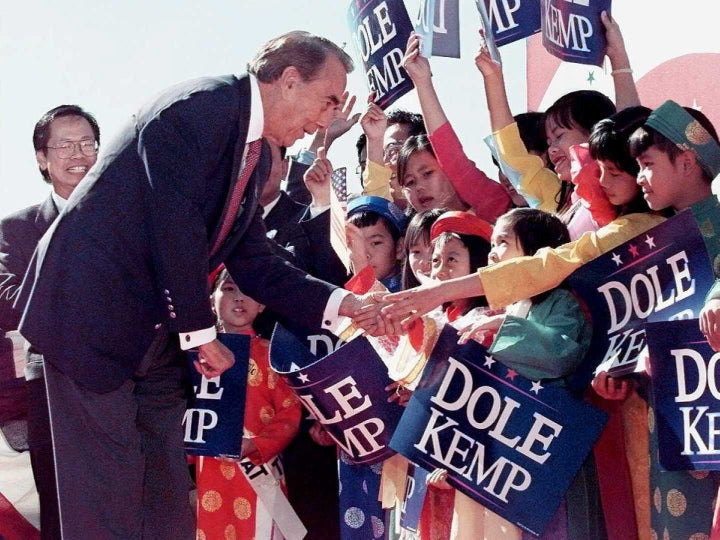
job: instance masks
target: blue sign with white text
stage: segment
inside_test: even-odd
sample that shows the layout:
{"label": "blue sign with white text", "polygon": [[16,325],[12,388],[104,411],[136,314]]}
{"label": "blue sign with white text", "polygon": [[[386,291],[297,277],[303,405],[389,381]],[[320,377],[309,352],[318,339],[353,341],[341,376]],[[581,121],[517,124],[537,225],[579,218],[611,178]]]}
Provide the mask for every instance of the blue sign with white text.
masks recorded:
{"label": "blue sign with white text", "polygon": [[566,390],[526,379],[493,358],[482,345],[474,342],[458,346],[456,330],[448,326],[443,331],[423,373],[422,380],[413,395],[390,443],[391,447],[424,469],[447,469],[450,484],[480,504],[535,535],[541,535],[604,426],[607,416],[601,411],[582,401],[574,399]]}
{"label": "blue sign with white text", "polygon": [[348,12],[348,23],[357,51],[362,62],[369,89],[375,93],[375,102],[384,110],[400,97],[414,88],[413,83],[401,65],[408,39],[414,29],[403,0],[351,0]]}
{"label": "blue sign with white text", "polygon": [[569,62],[602,66],[607,44],[604,26],[599,15],[603,11],[610,12],[611,0],[541,0],[541,29],[543,45],[551,54],[565,61]]}
{"label": "blue sign with white text", "polygon": [[273,369],[285,377],[288,383],[306,407],[322,425],[355,464],[374,464],[395,454],[387,445],[404,409],[395,402],[388,402],[388,393],[385,389],[391,382],[387,368],[365,337],[357,338],[341,346],[331,354],[313,362],[307,362],[310,353],[304,345],[281,325],[277,325],[273,334],[270,347],[270,362]]}
{"label": "blue sign with white text", "polygon": [[714,282],[713,272],[702,235],[691,210],[685,210],[634,238],[614,248],[573,272],[568,279],[569,286],[584,302],[590,313],[593,329],[593,336],[584,371],[579,377],[586,379],[579,382],[581,387],[588,382],[595,367],[599,364],[601,370],[617,376],[635,371],[639,353],[645,348],[644,323],[681,319],[696,318],[703,306],[705,295]]}
{"label": "blue sign with white text", "polygon": [[[541,17],[540,4],[539,0],[476,0],[478,9],[484,8],[497,46],[505,45],[528,37],[540,31],[541,25]],[[480,6],[479,2],[483,2],[484,6]]]}
{"label": "blue sign with white text", "polygon": [[700,331],[698,319],[645,324],[645,329],[651,361],[652,394],[654,406],[655,424],[658,436],[659,458],[661,466],[667,470],[720,470],[720,432],[717,428],[718,406],[720,402],[720,354],[713,351]]}
{"label": "blue sign with white text", "polygon": [[190,351],[188,355],[190,362],[190,375],[193,392],[183,419],[185,448],[188,454],[193,455],[238,457],[241,449],[249,358],[250,336],[230,333],[220,333],[217,338],[235,354],[235,364],[220,376],[210,379],[205,378],[194,368],[193,361],[197,359],[197,351]]}

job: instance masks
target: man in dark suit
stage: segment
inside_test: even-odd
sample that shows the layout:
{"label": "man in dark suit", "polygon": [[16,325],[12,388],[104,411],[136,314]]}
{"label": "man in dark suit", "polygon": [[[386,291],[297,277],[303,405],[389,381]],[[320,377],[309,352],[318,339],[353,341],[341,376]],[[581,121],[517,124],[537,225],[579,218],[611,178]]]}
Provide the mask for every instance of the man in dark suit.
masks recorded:
{"label": "man in dark suit", "polygon": [[[31,206],[8,216],[0,222],[0,328],[7,333],[17,329],[21,314],[13,305],[17,293],[38,242],[67,203],[67,199],[96,161],[100,137],[99,127],[94,117],[76,105],[61,105],[50,110],[36,123],[33,134],[33,143],[40,172],[44,180],[53,187],[51,193],[42,203]],[[51,437],[43,372],[42,356],[30,347],[25,368],[25,393],[17,393],[17,407],[27,407],[27,434],[34,478],[40,500],[40,519],[42,539],[60,538],[60,532]],[[0,381],[4,399],[11,394],[3,388],[9,381]],[[4,357],[2,361],[13,361]]]}
{"label": "man in dark suit", "polygon": [[[223,262],[241,289],[282,315],[313,327],[356,312],[363,303],[362,299],[306,275],[279,258],[269,244],[258,208],[258,190],[270,167],[266,144],[256,167],[252,165],[255,149],[264,138],[279,146],[290,146],[304,135],[325,127],[343,94],[352,60],[332,42],[304,32],[291,32],[266,43],[249,64],[249,75],[205,78],[174,86],[142,108],[106,149],[37,248],[18,300],[25,308],[19,331],[43,352],[55,450],[62,526],[65,538],[193,538],[194,527],[187,495],[188,481],[180,426],[185,406],[183,383],[186,367],[179,349],[198,348],[197,370],[209,378],[218,376],[234,363],[233,354],[216,339],[207,280],[208,272]],[[240,209],[232,209],[238,193],[243,193]]]}

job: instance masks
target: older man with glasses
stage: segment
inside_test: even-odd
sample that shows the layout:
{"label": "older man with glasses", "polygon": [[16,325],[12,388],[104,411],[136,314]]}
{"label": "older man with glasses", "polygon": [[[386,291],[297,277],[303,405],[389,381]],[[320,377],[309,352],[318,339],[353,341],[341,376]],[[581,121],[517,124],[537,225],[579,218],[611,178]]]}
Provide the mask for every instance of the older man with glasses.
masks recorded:
{"label": "older man with glasses", "polygon": [[[61,105],[46,112],[35,125],[32,139],[41,176],[53,188],[45,201],[16,212],[0,221],[0,326],[8,340],[11,336],[17,343],[20,339],[16,332],[21,314],[13,305],[32,254],[40,239],[65,206],[70,195],[96,161],[99,146],[100,130],[94,117],[76,105]],[[27,437],[17,430],[19,423],[5,422],[0,416],[0,425],[12,447],[19,452],[29,447],[32,470],[40,500],[40,522],[42,539],[60,538],[53,453],[43,372],[43,356],[31,346],[26,352],[25,381],[24,389],[21,379],[0,380],[4,403],[13,395],[17,396],[10,407],[0,407],[10,418],[10,410],[24,410],[27,406]],[[0,360],[5,366],[15,362],[8,350]],[[14,434],[9,433],[10,425],[17,429]],[[14,415],[13,420],[24,420],[22,416]],[[15,460],[21,462],[22,456],[16,455]],[[0,515],[0,521],[7,522],[4,516]]]}

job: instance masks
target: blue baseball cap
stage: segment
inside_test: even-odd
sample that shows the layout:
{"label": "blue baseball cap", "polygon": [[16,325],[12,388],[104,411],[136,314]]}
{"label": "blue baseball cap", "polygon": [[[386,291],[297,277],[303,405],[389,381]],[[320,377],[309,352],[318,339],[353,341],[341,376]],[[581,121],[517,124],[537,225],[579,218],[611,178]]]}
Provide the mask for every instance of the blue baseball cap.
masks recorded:
{"label": "blue baseball cap", "polygon": [[376,196],[360,196],[352,199],[348,202],[347,213],[347,217],[363,212],[370,212],[378,214],[385,218],[388,222],[396,228],[400,235],[404,234],[407,223],[407,217],[400,208],[385,198]]}

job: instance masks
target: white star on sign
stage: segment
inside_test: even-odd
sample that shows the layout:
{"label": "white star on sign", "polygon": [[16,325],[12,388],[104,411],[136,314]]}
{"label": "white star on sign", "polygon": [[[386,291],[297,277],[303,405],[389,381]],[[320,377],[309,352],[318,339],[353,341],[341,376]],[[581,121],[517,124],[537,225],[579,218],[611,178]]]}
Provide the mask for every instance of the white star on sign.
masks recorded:
{"label": "white star on sign", "polygon": [[301,382],[306,383],[310,382],[308,376],[302,373],[301,372],[298,376],[298,378]]}
{"label": "white star on sign", "polygon": [[532,386],[530,390],[531,392],[535,392],[537,396],[538,395],[540,390],[544,388],[542,386],[540,382],[541,381],[532,381]]}
{"label": "white star on sign", "polygon": [[654,238],[648,235],[646,235],[646,238],[644,242],[647,244],[649,249],[652,249],[656,247],[654,242]]}
{"label": "white star on sign", "polygon": [[612,257],[612,259],[616,264],[618,266],[622,265],[622,261],[620,255],[616,253],[614,253]]}
{"label": "white star on sign", "polygon": [[488,368],[491,368],[492,366],[496,361],[489,355],[488,354],[485,358],[484,366]]}

